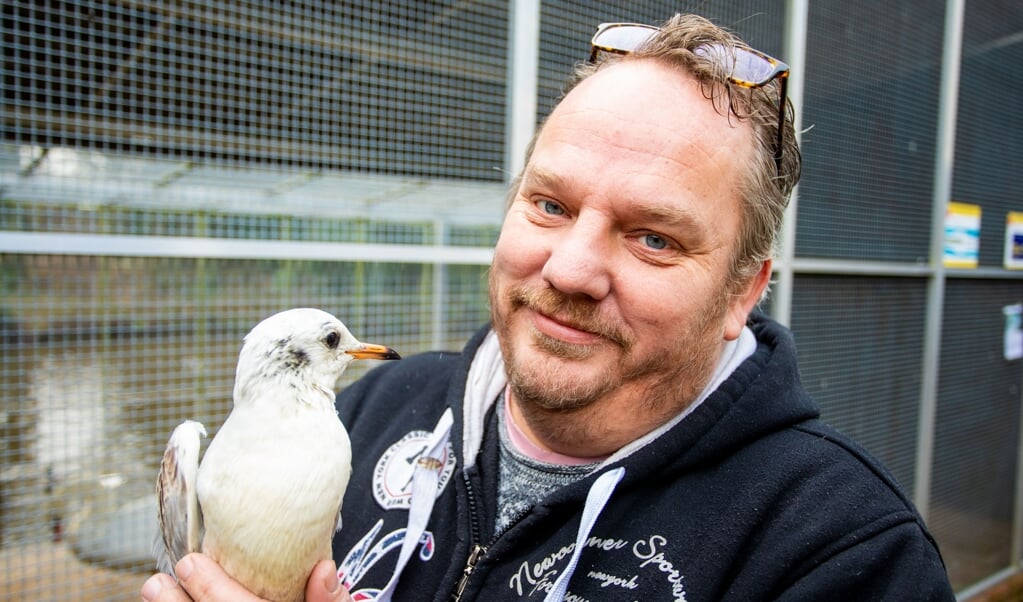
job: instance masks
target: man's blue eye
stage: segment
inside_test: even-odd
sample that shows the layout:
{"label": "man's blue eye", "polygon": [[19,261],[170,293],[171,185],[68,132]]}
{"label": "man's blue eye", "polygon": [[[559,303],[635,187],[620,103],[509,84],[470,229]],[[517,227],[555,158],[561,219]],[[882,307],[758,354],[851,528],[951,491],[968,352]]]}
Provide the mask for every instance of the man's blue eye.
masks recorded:
{"label": "man's blue eye", "polygon": [[555,215],[561,215],[565,212],[560,205],[552,201],[546,200],[542,200],[538,202],[538,203],[542,211],[548,214]]}
{"label": "man's blue eye", "polygon": [[667,240],[660,236],[655,234],[645,234],[643,237],[645,243],[649,248],[657,250],[665,249],[668,245]]}

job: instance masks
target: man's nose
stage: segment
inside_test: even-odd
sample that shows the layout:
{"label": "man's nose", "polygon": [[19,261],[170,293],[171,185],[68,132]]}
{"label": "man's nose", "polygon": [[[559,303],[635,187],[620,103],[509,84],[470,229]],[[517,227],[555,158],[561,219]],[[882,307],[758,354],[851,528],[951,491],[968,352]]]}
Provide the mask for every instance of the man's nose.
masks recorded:
{"label": "man's nose", "polygon": [[612,246],[607,229],[596,220],[585,220],[580,218],[575,221],[569,229],[558,233],[542,271],[542,276],[553,287],[566,294],[582,294],[596,300],[602,299],[610,293],[612,280],[610,271],[611,251]]}

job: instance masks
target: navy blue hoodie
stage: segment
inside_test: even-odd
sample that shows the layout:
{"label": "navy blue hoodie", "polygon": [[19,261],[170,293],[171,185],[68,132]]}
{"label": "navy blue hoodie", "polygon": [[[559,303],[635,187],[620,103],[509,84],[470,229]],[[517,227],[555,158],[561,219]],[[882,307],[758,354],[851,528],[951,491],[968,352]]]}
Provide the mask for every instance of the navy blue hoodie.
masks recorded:
{"label": "navy blue hoodie", "polygon": [[[498,447],[494,402],[505,381],[493,333],[482,329],[461,353],[427,353],[377,367],[342,393],[336,403],[353,445],[353,475],[342,508],[343,525],[334,542],[335,559],[355,600],[372,599],[392,580],[393,600],[449,600],[458,589],[461,600],[676,600],[692,602],[716,600],[955,600],[938,548],[912,504],[886,469],[856,444],[818,420],[818,408],[799,382],[794,342],[787,329],[760,315],[750,321],[757,349],[689,415],[627,455],[616,454],[591,475],[549,495],[500,534],[493,533],[497,497]],[[438,494],[411,496],[416,470],[433,476],[418,489]],[[428,514],[425,530],[409,527],[412,507],[421,516]],[[445,439],[442,416],[450,407],[453,423]],[[406,560],[399,575],[394,572],[404,543]]]}

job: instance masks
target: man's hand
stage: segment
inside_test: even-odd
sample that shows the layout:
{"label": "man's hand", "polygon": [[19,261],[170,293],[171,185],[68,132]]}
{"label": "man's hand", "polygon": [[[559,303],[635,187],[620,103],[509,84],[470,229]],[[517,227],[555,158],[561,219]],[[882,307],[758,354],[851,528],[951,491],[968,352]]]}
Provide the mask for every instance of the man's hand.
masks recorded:
{"label": "man's hand", "polygon": [[[175,583],[173,578],[165,574],[156,574],[149,578],[142,587],[141,596],[147,602],[212,602],[217,601],[264,602],[226,574],[217,563],[205,555],[196,553],[185,556],[174,568],[180,583]],[[305,597],[307,602],[351,602],[351,597],[336,577],[336,567],[333,561],[325,560],[315,566],[307,582]]]}

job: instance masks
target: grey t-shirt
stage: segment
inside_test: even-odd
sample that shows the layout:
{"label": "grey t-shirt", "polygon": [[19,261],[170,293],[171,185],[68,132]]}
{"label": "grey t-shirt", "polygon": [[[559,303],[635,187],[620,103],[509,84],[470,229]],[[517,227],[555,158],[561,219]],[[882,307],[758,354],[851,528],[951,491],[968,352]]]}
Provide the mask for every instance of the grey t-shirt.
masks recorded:
{"label": "grey t-shirt", "polygon": [[600,462],[578,465],[568,465],[552,464],[531,458],[518,451],[513,444],[509,435],[505,411],[506,396],[502,393],[497,402],[498,429],[500,436],[498,511],[495,523],[495,533],[500,533],[528,511],[534,505],[555,490],[567,485],[588,475],[599,466]]}

